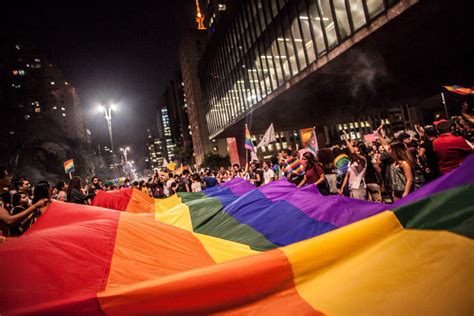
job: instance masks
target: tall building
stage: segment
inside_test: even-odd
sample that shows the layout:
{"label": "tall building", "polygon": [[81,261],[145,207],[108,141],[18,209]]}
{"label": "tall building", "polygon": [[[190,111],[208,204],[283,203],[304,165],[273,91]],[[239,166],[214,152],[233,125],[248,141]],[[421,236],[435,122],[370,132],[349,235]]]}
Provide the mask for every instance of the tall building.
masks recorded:
{"label": "tall building", "polygon": [[40,121],[44,119],[51,119],[61,130],[67,138],[87,142],[89,133],[84,123],[80,105],[80,99],[75,88],[65,80],[60,70],[46,59],[37,48],[31,45],[18,44],[4,45],[1,53],[2,57],[1,72],[2,96],[8,108],[7,123],[11,135],[18,134],[25,124],[29,125],[31,121]]}
{"label": "tall building", "polygon": [[[188,107],[186,94],[184,91],[184,83],[183,83],[180,70],[178,71],[173,79],[169,81],[162,98],[168,110],[169,117],[173,139],[176,145],[182,153],[178,158],[182,160],[186,160],[185,163],[190,163],[192,148],[191,128],[188,116]],[[185,157],[188,153],[190,157]]]}
{"label": "tall building", "polygon": [[[203,139],[237,137],[239,146],[243,146],[244,125],[248,124],[252,133],[262,134],[272,121],[277,132],[282,132],[287,146],[291,136],[296,140],[300,129],[315,126],[319,143],[324,144],[339,140],[340,130],[345,129],[356,139],[372,131],[382,121],[397,129],[416,119],[416,107],[423,99],[440,92],[442,85],[447,83],[472,84],[474,75],[465,67],[473,62],[472,50],[463,40],[464,36],[451,36],[457,32],[467,35],[468,14],[451,5],[447,0],[431,2],[412,0],[359,0],[355,1],[333,0],[263,0],[227,1],[209,0],[207,17],[209,41],[201,58],[196,54],[195,36],[184,40],[180,55],[183,77],[191,90],[202,102],[199,106],[206,118],[208,130],[200,132]],[[187,82],[186,78],[196,78],[192,66],[199,59],[199,82]],[[190,105],[190,122],[193,117]]]}
{"label": "tall building", "polygon": [[[65,155],[69,158],[79,157],[83,158],[81,150],[90,152],[90,131],[85,127],[80,105],[80,99],[76,90],[64,77],[60,69],[46,58],[36,46],[28,44],[16,43],[6,43],[0,46],[0,101],[3,107],[4,114],[0,119],[1,145],[9,150],[2,149],[2,162],[14,170],[23,166],[28,167],[29,156],[40,150],[51,156],[47,160],[53,161],[56,153],[61,152]],[[62,167],[56,161],[54,169],[50,165],[41,167],[52,173],[59,174]],[[91,173],[91,166],[86,163],[80,168],[82,173]],[[57,147],[52,147],[51,143],[56,143]]]}
{"label": "tall building", "polygon": [[207,33],[200,31],[194,30],[188,32],[182,39],[179,49],[179,56],[180,64],[187,104],[187,109],[189,120],[189,124],[191,128],[192,143],[196,164],[201,165],[206,155],[210,153],[218,153],[226,156],[227,152],[225,141],[221,140],[218,142],[209,138],[209,134],[202,97],[201,86],[198,74],[198,63],[207,42]]}

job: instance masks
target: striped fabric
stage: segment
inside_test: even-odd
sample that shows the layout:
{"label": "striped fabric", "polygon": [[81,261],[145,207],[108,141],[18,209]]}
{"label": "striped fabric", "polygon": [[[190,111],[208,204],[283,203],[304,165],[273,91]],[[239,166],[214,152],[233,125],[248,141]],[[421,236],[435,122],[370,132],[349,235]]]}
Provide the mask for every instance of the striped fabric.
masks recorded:
{"label": "striped fabric", "polygon": [[[0,313],[41,314],[195,314],[225,313],[234,314],[302,314],[357,315],[361,314],[424,315],[471,315],[474,311],[472,303],[474,207],[474,156],[471,155],[460,168],[419,190],[387,209],[387,205],[352,200],[344,197],[324,197],[309,187],[297,189],[286,181],[279,181],[256,189],[240,181],[196,195],[190,194],[154,201],[154,213],[145,205],[143,214],[58,202],[54,202],[34,226],[21,237],[0,244]],[[299,231],[305,232],[312,227],[315,238],[306,235],[292,236]],[[319,229],[307,224],[310,219],[324,225]],[[236,242],[238,234],[248,235]]]}
{"label": "striped fabric", "polygon": [[291,175],[294,176],[303,176],[305,172],[303,167],[300,162],[298,158],[291,156],[286,161],[286,165],[284,169],[285,176]]}
{"label": "striped fabric", "polygon": [[253,143],[251,139],[251,136],[247,126],[246,125],[245,136],[245,148],[248,150],[255,152],[255,147],[254,149]]}
{"label": "striped fabric", "polygon": [[456,93],[462,95],[474,95],[474,87],[469,88],[465,88],[461,86],[455,85],[451,86],[442,86],[446,89],[451,92]]}

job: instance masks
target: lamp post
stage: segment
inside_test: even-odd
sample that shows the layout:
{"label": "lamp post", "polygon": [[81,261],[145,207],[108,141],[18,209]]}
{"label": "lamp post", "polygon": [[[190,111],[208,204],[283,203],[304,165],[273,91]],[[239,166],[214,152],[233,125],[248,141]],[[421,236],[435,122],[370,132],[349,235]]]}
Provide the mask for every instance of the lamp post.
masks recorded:
{"label": "lamp post", "polygon": [[106,120],[108,129],[111,147],[112,155],[112,162],[113,166],[114,176],[116,176],[115,172],[116,168],[115,163],[116,163],[115,159],[115,155],[113,139],[112,128],[112,111],[116,111],[116,106],[113,104],[109,105],[111,106],[105,107],[99,104],[99,111],[103,113]]}
{"label": "lamp post", "polygon": [[130,148],[128,147],[122,148],[121,146],[120,151],[123,152],[124,157],[125,161],[126,164],[128,160],[127,159],[127,155],[130,150]]}

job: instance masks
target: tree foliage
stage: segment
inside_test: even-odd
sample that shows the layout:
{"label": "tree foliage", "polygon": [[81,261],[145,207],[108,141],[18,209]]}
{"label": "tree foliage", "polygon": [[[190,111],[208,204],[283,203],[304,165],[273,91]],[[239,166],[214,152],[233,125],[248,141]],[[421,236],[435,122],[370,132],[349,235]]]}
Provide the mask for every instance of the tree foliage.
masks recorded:
{"label": "tree foliage", "polygon": [[220,168],[221,167],[226,167],[226,168],[230,166],[230,159],[229,155],[223,156],[222,156],[218,154],[212,154],[212,153],[206,155],[201,167],[207,169],[216,170]]}

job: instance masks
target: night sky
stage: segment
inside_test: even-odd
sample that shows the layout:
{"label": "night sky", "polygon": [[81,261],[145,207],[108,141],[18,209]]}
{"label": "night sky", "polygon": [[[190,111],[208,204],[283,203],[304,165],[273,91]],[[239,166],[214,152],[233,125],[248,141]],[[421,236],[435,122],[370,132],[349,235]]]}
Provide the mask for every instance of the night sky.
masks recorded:
{"label": "night sky", "polygon": [[121,111],[114,113],[113,122],[115,149],[122,145],[129,145],[133,148],[129,155],[130,159],[140,161],[139,168],[144,168],[146,132],[147,128],[155,130],[154,111],[168,81],[172,79],[179,66],[177,49],[179,41],[184,31],[194,27],[195,3],[190,0],[180,0],[166,1],[161,0],[136,7],[131,3],[122,6],[118,1],[107,4],[97,0],[93,5],[71,2],[64,2],[53,7],[40,2],[30,5],[9,3],[10,8],[1,14],[1,38],[32,42],[42,50],[51,62],[57,65],[62,71],[66,80],[70,82],[78,89],[85,121],[93,134],[93,142],[108,145],[108,134],[105,119],[97,110],[98,102],[115,101],[119,106]]}

